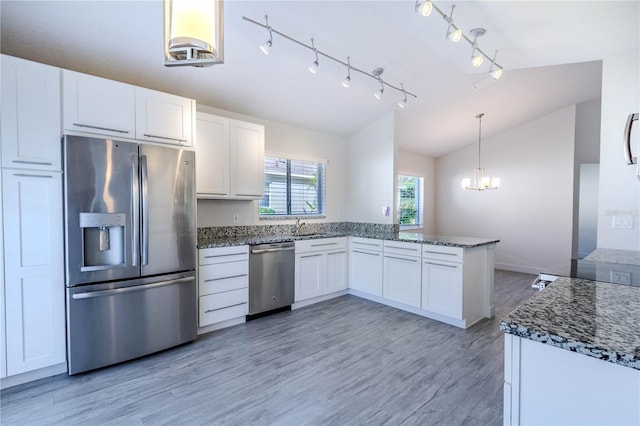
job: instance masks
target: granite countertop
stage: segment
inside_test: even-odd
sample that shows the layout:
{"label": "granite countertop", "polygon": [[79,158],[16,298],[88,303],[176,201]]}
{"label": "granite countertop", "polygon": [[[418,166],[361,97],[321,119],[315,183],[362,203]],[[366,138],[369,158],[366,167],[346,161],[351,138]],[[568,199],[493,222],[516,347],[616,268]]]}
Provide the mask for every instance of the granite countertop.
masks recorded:
{"label": "granite countertop", "polygon": [[625,366],[640,370],[640,288],[631,286],[571,278],[560,277],[500,321],[500,331]]}
{"label": "granite countertop", "polygon": [[412,242],[426,244],[468,248],[478,247],[499,242],[499,239],[494,239],[470,237],[437,236],[419,233],[408,233],[404,232],[396,233],[356,232],[350,232],[325,232],[312,234],[288,235],[270,235],[230,237],[216,238],[199,238],[198,243],[198,249],[221,247],[276,243],[300,240],[327,238],[350,236],[395,241]]}

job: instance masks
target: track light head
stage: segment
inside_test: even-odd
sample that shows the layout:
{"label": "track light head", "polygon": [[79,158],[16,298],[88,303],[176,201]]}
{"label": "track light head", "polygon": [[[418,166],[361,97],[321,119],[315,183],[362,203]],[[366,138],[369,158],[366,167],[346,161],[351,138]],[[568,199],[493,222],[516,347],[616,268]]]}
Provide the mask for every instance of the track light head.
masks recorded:
{"label": "track light head", "polygon": [[342,86],[346,88],[349,88],[350,86],[351,77],[350,72],[351,67],[350,63],[350,59],[351,58],[347,57],[347,69],[348,73],[344,80],[341,83]]}
{"label": "track light head", "polygon": [[496,64],[496,61],[498,50],[496,50],[493,59],[492,59],[490,68],[489,73],[495,80],[499,80],[502,76],[503,70],[500,66]]}
{"label": "track light head", "polygon": [[260,45],[260,48],[262,52],[266,55],[268,55],[273,42],[273,39],[272,30],[268,22],[268,15],[265,15],[265,17],[266,27],[269,32],[269,40],[267,40],[264,44]]}
{"label": "track light head", "polygon": [[477,46],[477,38],[485,34],[486,30],[483,28],[475,28],[470,30],[470,34],[473,36],[471,61],[474,67],[478,67],[483,64],[484,56],[482,53],[478,51]]}
{"label": "track light head", "polygon": [[454,28],[450,25],[449,29],[446,35],[447,38],[454,42],[458,42],[460,41],[462,37],[462,33],[461,29],[457,28]]}
{"label": "track light head", "polygon": [[311,38],[312,48],[313,51],[315,55],[315,59],[313,63],[308,67],[308,69],[312,74],[316,74],[318,72],[319,64],[318,55],[317,50],[314,43],[314,38]]}
{"label": "track light head", "polygon": [[260,45],[260,48],[262,52],[266,55],[269,55],[270,49],[272,45],[272,40],[269,40],[264,43],[265,44]]}
{"label": "track light head", "polygon": [[433,9],[433,4],[431,0],[427,0],[421,3],[420,0],[417,0],[415,6],[415,10],[421,14],[422,16],[427,17],[430,15]]}
{"label": "track light head", "polygon": [[401,83],[401,88],[403,95],[403,99],[397,102],[397,106],[401,109],[403,109],[407,102],[407,95],[403,85],[403,83]]}

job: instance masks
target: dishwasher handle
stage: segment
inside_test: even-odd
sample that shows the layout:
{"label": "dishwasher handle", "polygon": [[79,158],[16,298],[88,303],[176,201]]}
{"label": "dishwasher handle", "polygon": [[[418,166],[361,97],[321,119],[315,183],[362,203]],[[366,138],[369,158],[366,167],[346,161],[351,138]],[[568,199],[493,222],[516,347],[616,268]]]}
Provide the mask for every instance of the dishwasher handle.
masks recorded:
{"label": "dishwasher handle", "polygon": [[259,249],[251,250],[251,254],[256,254],[267,253],[284,251],[288,251],[295,250],[295,247],[282,247],[284,248],[279,248]]}

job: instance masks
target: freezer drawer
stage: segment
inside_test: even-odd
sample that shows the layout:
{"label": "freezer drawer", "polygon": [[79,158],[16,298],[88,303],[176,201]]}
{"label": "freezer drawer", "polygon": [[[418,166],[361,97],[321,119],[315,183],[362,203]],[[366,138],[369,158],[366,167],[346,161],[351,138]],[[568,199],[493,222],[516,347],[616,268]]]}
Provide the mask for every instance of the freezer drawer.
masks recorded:
{"label": "freezer drawer", "polygon": [[67,300],[68,352],[69,374],[74,374],[125,361],[175,346],[195,339],[197,327],[197,286],[195,272],[191,272],[113,283],[73,287],[67,288]]}

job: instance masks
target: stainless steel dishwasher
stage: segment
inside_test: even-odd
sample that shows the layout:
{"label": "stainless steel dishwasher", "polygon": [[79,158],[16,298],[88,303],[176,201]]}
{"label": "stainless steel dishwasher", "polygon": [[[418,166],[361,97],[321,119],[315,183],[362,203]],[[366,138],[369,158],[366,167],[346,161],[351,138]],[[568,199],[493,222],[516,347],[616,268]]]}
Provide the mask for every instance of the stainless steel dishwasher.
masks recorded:
{"label": "stainless steel dishwasher", "polygon": [[249,261],[249,312],[248,319],[253,319],[267,312],[289,309],[294,301],[295,246],[294,242],[255,245],[251,246]]}

